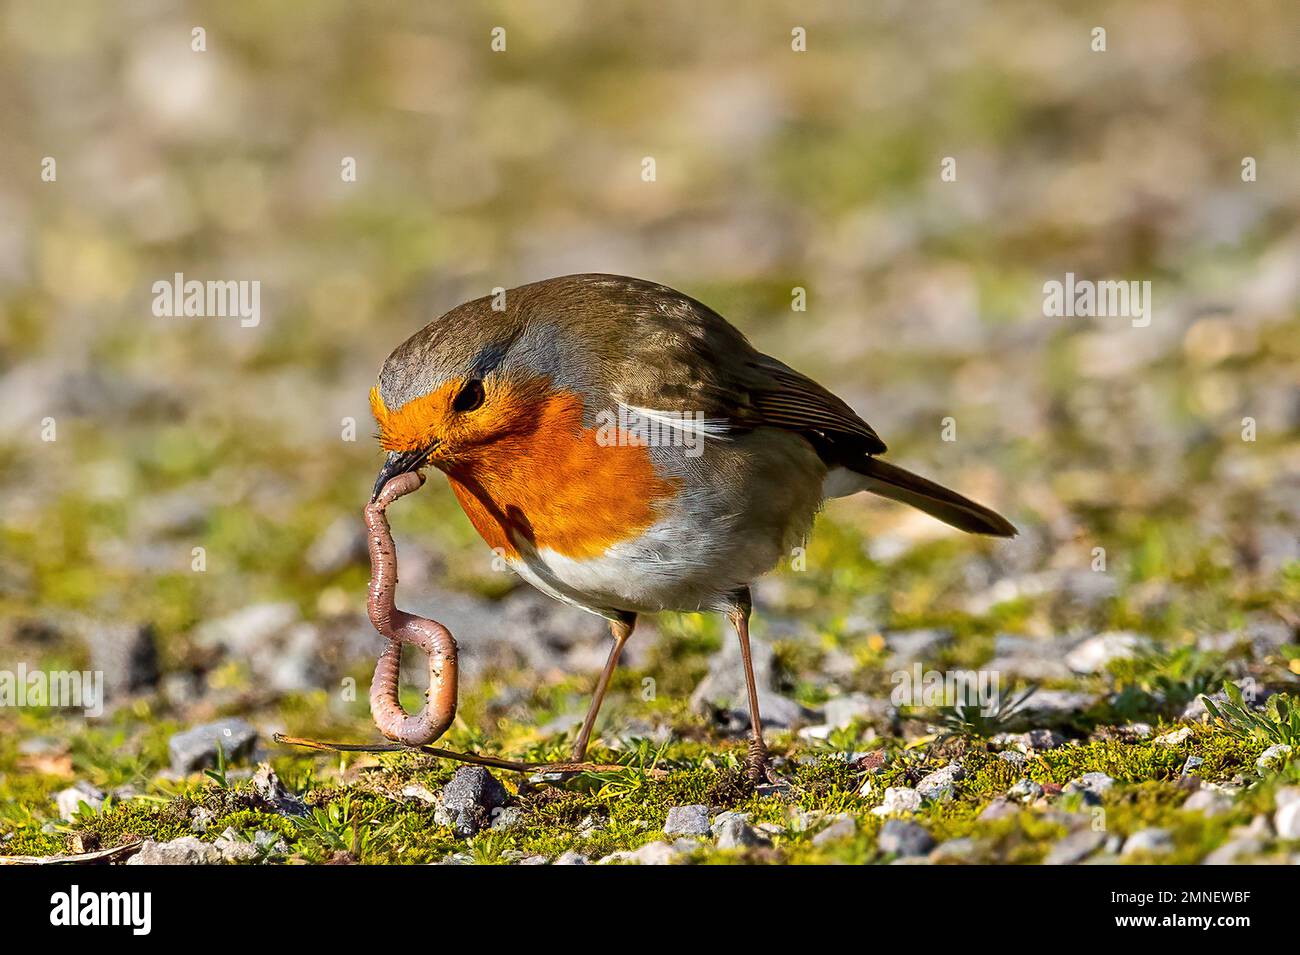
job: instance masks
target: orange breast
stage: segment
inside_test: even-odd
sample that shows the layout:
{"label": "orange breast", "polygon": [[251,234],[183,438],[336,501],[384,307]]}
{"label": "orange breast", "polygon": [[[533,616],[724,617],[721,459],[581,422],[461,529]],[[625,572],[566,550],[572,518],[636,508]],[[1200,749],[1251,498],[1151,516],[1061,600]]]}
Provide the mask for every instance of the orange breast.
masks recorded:
{"label": "orange breast", "polygon": [[655,522],[660,513],[655,506],[673,497],[677,483],[656,473],[647,447],[598,440],[599,429],[582,427],[582,399],[571,393],[555,391],[523,411],[533,417],[536,426],[508,434],[465,461],[457,461],[447,472],[453,491],[475,528],[492,548],[501,548],[508,556],[518,556],[517,542],[525,541],[575,559],[596,557],[612,544],[635,536]]}

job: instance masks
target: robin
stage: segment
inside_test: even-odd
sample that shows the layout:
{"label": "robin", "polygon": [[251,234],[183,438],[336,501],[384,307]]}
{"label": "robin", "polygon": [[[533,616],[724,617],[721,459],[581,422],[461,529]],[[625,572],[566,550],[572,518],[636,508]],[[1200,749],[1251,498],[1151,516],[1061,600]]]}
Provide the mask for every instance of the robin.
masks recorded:
{"label": "robin", "polygon": [[441,470],[476,531],[527,582],[552,597],[608,619],[614,641],[571,755],[582,761],[610,679],[639,614],[665,611],[725,613],[737,633],[745,672],[751,727],[748,766],[751,779],[772,778],[763,736],[749,643],[750,583],[773,567],[803,539],[824,500],[864,491],[909,504],[962,531],[1005,537],[1017,533],[1007,519],[955,492],[879,458],[887,445],[849,405],[813,380],[754,348],[738,330],[706,305],[661,284],[614,275],[584,274],[549,279],[459,305],[417,332],[386,357],[370,399],[386,460],[375,486],[375,496],[393,476],[431,466]]}

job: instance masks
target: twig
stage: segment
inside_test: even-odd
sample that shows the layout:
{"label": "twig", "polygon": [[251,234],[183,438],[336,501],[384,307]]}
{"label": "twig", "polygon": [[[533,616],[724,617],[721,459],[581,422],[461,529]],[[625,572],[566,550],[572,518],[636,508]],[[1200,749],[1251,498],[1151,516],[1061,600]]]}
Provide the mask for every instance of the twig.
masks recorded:
{"label": "twig", "polygon": [[38,865],[87,864],[108,861],[115,861],[119,858],[135,854],[142,846],[142,841],[136,841],[116,847],[92,852],[44,857],[40,856],[0,856],[0,865]]}
{"label": "twig", "polygon": [[[397,743],[357,744],[328,742],[288,736],[277,733],[273,735],[274,741],[282,744],[299,746],[320,751],[347,753],[369,753],[412,752],[521,773],[542,773],[569,774],[623,772],[636,771],[639,767],[618,764],[605,764],[585,762],[536,763],[511,760],[469,752],[454,751],[426,745],[412,747]],[[652,778],[661,778],[667,774],[663,769],[645,768],[644,772]]]}

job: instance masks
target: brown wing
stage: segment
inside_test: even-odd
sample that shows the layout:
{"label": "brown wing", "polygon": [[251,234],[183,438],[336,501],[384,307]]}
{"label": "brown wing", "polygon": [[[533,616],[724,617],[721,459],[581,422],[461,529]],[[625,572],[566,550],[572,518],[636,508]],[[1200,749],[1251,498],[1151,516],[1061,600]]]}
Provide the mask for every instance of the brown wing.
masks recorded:
{"label": "brown wing", "polygon": [[887,450],[883,440],[850,406],[825,388],[776,359],[756,351],[738,330],[706,305],[668,287],[640,280],[608,275],[580,275],[545,282],[549,294],[561,291],[594,354],[603,355],[603,386],[629,404],[662,410],[700,412],[710,419],[724,419],[737,429],[771,427],[803,434],[828,463],[850,463]]}
{"label": "brown wing", "polygon": [[825,458],[829,452],[834,460],[884,453],[887,446],[870,425],[857,415],[847,403],[816,382],[775,359],[760,354],[755,365],[757,380],[751,388],[753,407],[765,425],[798,432],[808,437]]}

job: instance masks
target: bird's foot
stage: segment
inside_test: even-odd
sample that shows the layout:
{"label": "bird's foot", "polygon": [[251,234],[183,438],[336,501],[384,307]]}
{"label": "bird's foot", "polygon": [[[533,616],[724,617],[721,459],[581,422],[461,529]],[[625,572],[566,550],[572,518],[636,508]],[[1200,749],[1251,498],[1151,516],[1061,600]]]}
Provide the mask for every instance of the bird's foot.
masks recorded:
{"label": "bird's foot", "polygon": [[747,760],[747,773],[749,781],[759,795],[784,795],[789,793],[793,788],[789,782],[777,775],[772,766],[770,755],[761,737],[750,737]]}

